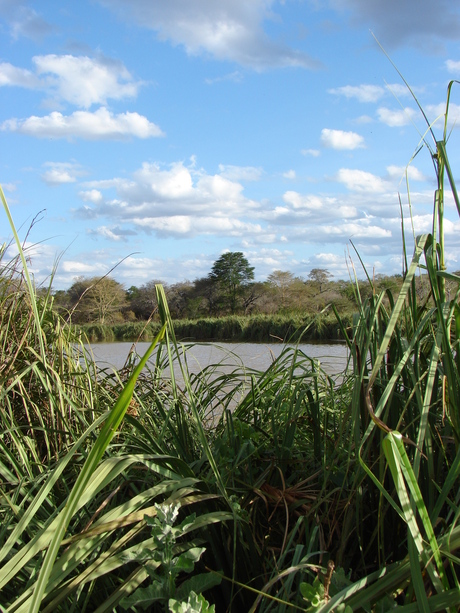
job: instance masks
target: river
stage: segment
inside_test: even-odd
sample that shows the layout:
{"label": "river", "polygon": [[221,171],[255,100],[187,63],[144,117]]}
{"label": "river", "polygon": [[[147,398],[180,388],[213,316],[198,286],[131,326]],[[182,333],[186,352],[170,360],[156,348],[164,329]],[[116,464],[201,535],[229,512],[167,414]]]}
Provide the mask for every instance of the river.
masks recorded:
{"label": "river", "polygon": [[[210,365],[221,364],[223,371],[243,366],[250,369],[261,370],[266,370],[270,365],[280,354],[285,346],[280,343],[275,344],[237,343],[196,343],[183,345],[187,348],[187,360],[189,372],[195,373]],[[346,345],[341,343],[313,344],[308,343],[298,345],[299,349],[306,355],[320,362],[321,367],[330,375],[334,377],[342,375],[347,363],[348,349]],[[94,343],[89,348],[93,355],[96,362],[103,368],[122,369],[134,344],[127,342],[115,342],[113,343]],[[139,342],[136,346],[137,355],[143,355],[150,345],[148,342]]]}

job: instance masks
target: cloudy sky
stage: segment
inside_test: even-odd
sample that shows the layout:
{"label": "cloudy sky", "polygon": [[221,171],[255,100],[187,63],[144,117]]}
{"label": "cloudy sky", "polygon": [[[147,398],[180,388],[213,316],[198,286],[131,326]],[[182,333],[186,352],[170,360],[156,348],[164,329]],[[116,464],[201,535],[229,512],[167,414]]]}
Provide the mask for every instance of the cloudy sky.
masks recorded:
{"label": "cloudy sky", "polygon": [[[371,273],[401,273],[401,206],[408,235],[430,232],[435,178],[429,147],[420,148],[423,136],[431,148],[434,140],[417,105],[378,41],[409,84],[433,126],[434,138],[442,138],[447,83],[460,77],[460,5],[449,0],[261,0],[49,0],[43,1],[0,0],[0,139],[0,181],[38,282],[46,281],[57,264],[54,287],[65,289],[79,276],[110,274],[128,287],[159,278],[169,283],[207,276],[214,261],[225,251],[243,251],[261,281],[278,268],[306,277],[313,267],[327,268],[337,278],[347,278],[351,257],[361,275],[353,245]],[[447,201],[446,243],[450,270],[460,269],[460,223],[451,199]],[[454,169],[459,167],[460,86],[454,86],[449,121],[450,138],[448,148]],[[12,234],[1,211],[0,241],[7,242]]]}

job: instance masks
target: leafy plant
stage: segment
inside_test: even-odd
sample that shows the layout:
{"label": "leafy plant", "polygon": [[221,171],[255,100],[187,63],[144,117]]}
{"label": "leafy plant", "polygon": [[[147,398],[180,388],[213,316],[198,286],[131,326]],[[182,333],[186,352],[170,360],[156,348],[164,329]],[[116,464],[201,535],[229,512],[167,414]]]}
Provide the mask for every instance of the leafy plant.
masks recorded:
{"label": "leafy plant", "polygon": [[208,603],[202,594],[197,594],[192,590],[188,595],[187,601],[185,602],[178,601],[174,599],[170,599],[169,604],[169,610],[173,613],[215,613],[215,606]]}
{"label": "leafy plant", "polygon": [[175,526],[179,514],[180,502],[155,504],[156,516],[145,518],[147,525],[151,527],[152,541],[151,548],[139,551],[130,561],[143,563],[150,577],[150,585],[146,587],[140,587],[130,596],[119,603],[125,610],[133,606],[139,606],[144,610],[150,607],[153,603],[158,602],[165,607],[172,600],[172,610],[182,610],[178,603],[186,601],[192,591],[196,596],[188,600],[186,611],[209,611],[208,603],[202,599],[197,599],[196,595],[219,584],[222,579],[216,574],[204,573],[193,576],[177,587],[177,581],[181,573],[192,573],[196,564],[204,552],[206,548],[195,546],[192,541],[179,546],[178,540],[198,527],[203,523],[197,521],[196,514],[189,515],[179,524]]}
{"label": "leafy plant", "polygon": [[[323,578],[317,576],[312,583],[304,582],[300,583],[300,590],[303,597],[311,605],[306,609],[307,613],[313,613],[317,611],[330,600],[330,598],[338,593],[345,587],[351,584],[351,581],[346,577],[343,568],[335,569],[334,564],[330,561],[327,571]],[[336,613],[352,613],[353,609],[344,603],[340,603],[335,609]]]}

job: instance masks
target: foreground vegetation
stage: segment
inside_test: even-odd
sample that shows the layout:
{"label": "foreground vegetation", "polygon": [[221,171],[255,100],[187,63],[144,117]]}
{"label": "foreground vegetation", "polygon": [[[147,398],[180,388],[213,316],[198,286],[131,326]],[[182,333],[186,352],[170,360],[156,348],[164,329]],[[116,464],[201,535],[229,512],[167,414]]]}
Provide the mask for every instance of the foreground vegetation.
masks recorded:
{"label": "foreground vegetation", "polygon": [[[198,611],[362,611],[457,611],[460,605],[459,567],[460,465],[460,278],[448,272],[444,263],[443,208],[446,175],[459,213],[460,205],[448,162],[445,132],[432,153],[438,178],[432,233],[418,237],[412,257],[408,255],[400,292],[377,291],[370,277],[368,298],[356,293],[357,311],[349,330],[335,310],[336,320],[350,349],[351,367],[338,386],[301,349],[287,347],[265,373],[242,369],[223,375],[219,363],[193,375],[187,371],[187,356],[177,339],[163,287],[156,287],[160,326],[147,354],[115,374],[99,370],[88,358],[82,363],[76,332],[52,308],[50,294],[37,295],[29,278],[25,261],[2,262],[0,290],[0,417],[0,608],[9,612]],[[430,283],[429,297],[419,299],[415,278],[421,269]],[[154,367],[146,368],[146,359],[158,347]],[[446,293],[447,280],[458,288],[449,299]]]}

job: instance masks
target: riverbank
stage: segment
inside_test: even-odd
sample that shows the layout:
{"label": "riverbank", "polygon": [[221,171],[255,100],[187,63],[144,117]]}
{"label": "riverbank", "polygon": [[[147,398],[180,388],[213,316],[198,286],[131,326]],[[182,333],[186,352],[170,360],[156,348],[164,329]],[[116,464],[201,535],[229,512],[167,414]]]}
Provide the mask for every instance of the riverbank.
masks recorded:
{"label": "riverbank", "polygon": [[[287,342],[336,341],[345,339],[334,312],[325,312],[317,314],[299,315],[271,315],[234,316],[194,319],[196,320],[182,319],[173,320],[177,340],[195,342],[263,342],[268,343],[276,341]],[[128,322],[120,324],[89,324],[77,327],[91,343],[100,342],[129,341],[152,341],[160,330],[161,324],[157,320],[148,322]],[[352,314],[341,316],[345,329],[352,326]]]}

